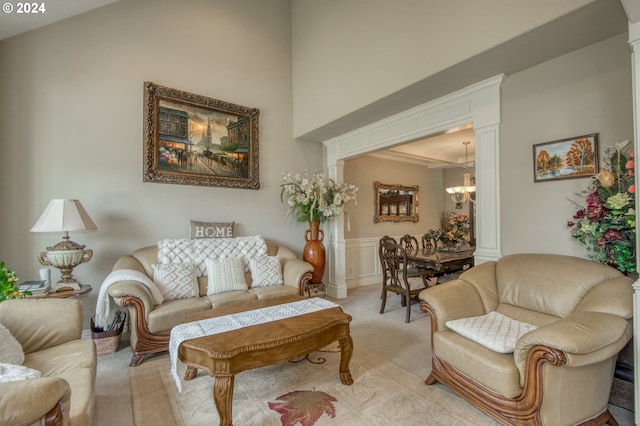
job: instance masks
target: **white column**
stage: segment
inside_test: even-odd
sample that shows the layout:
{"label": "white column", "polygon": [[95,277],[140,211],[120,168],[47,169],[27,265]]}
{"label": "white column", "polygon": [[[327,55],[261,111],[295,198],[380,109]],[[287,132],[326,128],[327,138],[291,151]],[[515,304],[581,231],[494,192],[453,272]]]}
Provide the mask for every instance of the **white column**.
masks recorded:
{"label": "white column", "polygon": [[[325,244],[328,274],[324,277],[324,282],[328,295],[335,298],[343,298],[347,297],[346,275],[346,245],[344,236],[345,220],[344,215],[341,215],[326,223],[325,236]],[[328,177],[338,182],[343,182],[344,165],[344,161],[340,160],[327,165],[328,171]]]}
{"label": "white column", "polygon": [[[632,67],[633,112],[634,136],[634,152],[639,154],[639,143],[640,135],[639,131],[640,115],[638,108],[640,104],[640,94],[638,90],[638,84],[640,81],[640,55],[636,54],[640,51],[640,23],[629,24],[629,43],[632,49],[631,59]],[[634,408],[635,424],[640,424],[640,397],[639,376],[638,369],[640,365],[640,314],[638,309],[640,306],[640,281],[636,281],[633,285],[634,291],[634,304],[633,308],[634,314],[634,328],[633,332],[634,336]],[[635,181],[636,188],[640,188],[638,174],[636,172]],[[636,251],[640,244],[640,235],[636,234]],[[640,204],[636,195],[636,211],[640,211]],[[636,270],[640,264],[636,255]]]}

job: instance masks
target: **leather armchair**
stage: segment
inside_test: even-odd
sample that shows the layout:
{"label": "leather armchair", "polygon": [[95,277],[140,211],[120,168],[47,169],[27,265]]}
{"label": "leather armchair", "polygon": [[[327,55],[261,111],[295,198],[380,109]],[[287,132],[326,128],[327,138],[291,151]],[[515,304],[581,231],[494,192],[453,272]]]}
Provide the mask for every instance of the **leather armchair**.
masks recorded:
{"label": "leather armchair", "polygon": [[95,345],[91,339],[81,339],[82,329],[83,308],[80,300],[70,299],[28,299],[6,300],[0,304],[0,321],[21,344],[25,355],[24,366],[40,371],[42,377],[12,382],[0,383],[0,425],[62,425],[89,426],[93,424],[97,358]]}
{"label": "leather armchair", "polygon": [[[517,254],[503,257],[499,261],[482,263],[465,272],[456,280],[421,291],[421,308],[431,316],[432,371],[425,381],[428,385],[440,382],[502,424],[535,425],[616,424],[607,407],[617,355],[632,336],[632,280],[611,267],[576,257],[547,254]],[[539,327],[519,337],[512,353],[498,353],[447,328],[447,321],[484,315],[493,311]]]}

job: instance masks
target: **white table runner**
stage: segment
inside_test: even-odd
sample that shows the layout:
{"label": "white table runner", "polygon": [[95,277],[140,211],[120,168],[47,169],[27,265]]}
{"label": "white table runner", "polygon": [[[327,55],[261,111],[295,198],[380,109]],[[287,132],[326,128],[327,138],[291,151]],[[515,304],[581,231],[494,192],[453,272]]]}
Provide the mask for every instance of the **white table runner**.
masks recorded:
{"label": "white table runner", "polygon": [[171,373],[176,383],[179,393],[182,389],[181,380],[177,373],[178,349],[181,343],[188,340],[256,325],[310,313],[339,306],[332,302],[317,297],[253,310],[178,325],[171,329],[169,348],[171,367]]}

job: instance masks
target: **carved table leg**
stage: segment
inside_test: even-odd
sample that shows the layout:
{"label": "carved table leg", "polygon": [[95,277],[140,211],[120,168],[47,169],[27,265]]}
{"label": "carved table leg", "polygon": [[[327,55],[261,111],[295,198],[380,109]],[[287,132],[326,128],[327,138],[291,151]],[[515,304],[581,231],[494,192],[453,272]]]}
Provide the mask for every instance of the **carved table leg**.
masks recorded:
{"label": "carved table leg", "polygon": [[353,349],[353,343],[352,339],[350,335],[349,335],[339,340],[341,352],[340,365],[340,376],[341,382],[345,385],[351,385],[353,382],[353,380],[349,370],[349,363],[352,355]]}
{"label": "carved table leg", "polygon": [[191,365],[188,365],[185,373],[184,380],[190,380],[196,377],[198,369],[195,367]]}
{"label": "carved table leg", "polygon": [[234,376],[216,376],[214,380],[213,395],[214,402],[220,418],[220,426],[232,426],[232,402],[234,386]]}

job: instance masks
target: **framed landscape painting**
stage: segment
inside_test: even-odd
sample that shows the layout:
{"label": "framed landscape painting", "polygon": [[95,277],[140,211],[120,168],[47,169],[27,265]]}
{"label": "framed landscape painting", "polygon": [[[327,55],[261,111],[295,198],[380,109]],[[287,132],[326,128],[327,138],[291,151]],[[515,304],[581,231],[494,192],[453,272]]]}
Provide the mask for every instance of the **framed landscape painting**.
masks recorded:
{"label": "framed landscape painting", "polygon": [[165,87],[149,82],[144,83],[144,181],[151,182],[253,189],[259,189],[259,110],[182,91]]}
{"label": "framed landscape painting", "polygon": [[534,167],[534,181],[539,182],[562,179],[566,179],[588,177],[598,173],[598,134],[596,133],[576,137],[533,145]]}

